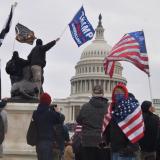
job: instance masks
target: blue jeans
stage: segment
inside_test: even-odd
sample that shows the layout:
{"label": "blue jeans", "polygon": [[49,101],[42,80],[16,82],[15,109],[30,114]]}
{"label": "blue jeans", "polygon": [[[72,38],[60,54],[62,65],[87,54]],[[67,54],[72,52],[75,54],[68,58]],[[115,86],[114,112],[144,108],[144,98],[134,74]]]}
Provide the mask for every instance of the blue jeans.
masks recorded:
{"label": "blue jeans", "polygon": [[120,153],[113,152],[112,155],[112,160],[136,160],[136,157],[132,156],[125,156],[118,154]]}
{"label": "blue jeans", "polygon": [[38,160],[53,160],[53,143],[49,141],[41,141],[37,144],[36,148],[37,156]]}

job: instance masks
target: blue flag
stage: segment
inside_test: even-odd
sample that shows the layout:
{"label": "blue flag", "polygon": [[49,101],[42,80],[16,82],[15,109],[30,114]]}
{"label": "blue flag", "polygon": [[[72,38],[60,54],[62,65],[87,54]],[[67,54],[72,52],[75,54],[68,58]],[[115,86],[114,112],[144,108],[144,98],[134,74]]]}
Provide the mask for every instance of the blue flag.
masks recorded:
{"label": "blue flag", "polygon": [[80,46],[89,40],[91,40],[93,38],[95,31],[92,26],[89,22],[85,14],[85,12],[83,7],[83,5],[74,17],[73,19],[69,24],[70,30],[73,38],[77,44],[79,48],[79,46]]}

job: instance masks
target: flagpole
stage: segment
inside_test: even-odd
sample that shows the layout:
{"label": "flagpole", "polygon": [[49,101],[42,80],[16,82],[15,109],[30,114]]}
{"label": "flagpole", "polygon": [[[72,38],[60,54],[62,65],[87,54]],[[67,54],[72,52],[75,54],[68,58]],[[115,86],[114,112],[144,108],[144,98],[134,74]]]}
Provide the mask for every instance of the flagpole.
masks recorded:
{"label": "flagpole", "polygon": [[2,89],[1,84],[1,58],[0,61],[0,101],[2,96],[1,93],[1,87]]}
{"label": "flagpole", "polygon": [[66,30],[68,26],[69,25],[67,25],[62,32],[59,37],[60,39],[62,37]]}
{"label": "flagpole", "polygon": [[153,99],[152,95],[152,91],[151,87],[152,89],[151,85],[150,76],[148,76],[149,85],[150,95],[151,101],[153,101],[153,100],[152,97]]}
{"label": "flagpole", "polygon": [[16,41],[14,37],[14,39],[12,51],[13,53],[15,46],[15,41]]}

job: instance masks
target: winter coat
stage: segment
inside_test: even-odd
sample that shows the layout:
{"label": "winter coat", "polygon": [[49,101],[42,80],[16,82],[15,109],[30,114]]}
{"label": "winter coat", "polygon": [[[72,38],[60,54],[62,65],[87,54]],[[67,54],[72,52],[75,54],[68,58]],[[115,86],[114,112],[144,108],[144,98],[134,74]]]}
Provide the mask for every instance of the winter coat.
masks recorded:
{"label": "winter coat", "polygon": [[32,50],[28,57],[29,62],[31,66],[33,65],[37,65],[43,67],[41,68],[45,67],[46,63],[46,51],[47,51],[51,48],[56,44],[56,43],[55,39],[54,41],[52,41],[48,43],[45,45],[36,45]]}
{"label": "winter coat", "polygon": [[81,109],[79,114],[76,120],[78,124],[82,125],[82,146],[87,147],[97,147],[102,140],[101,137],[102,125],[105,112],[106,113],[108,106],[108,100],[102,97],[92,97],[90,101],[82,106],[82,109]]}
{"label": "winter coat", "polygon": [[60,115],[59,113],[54,111],[49,108],[50,107],[42,104],[39,104],[39,105],[36,111],[34,111],[33,115],[33,119],[34,119],[38,129],[38,141],[46,140],[51,141],[55,140],[54,139],[54,138],[53,134],[54,130],[53,126],[61,122]]}
{"label": "winter coat", "polygon": [[152,152],[156,151],[157,143],[158,143],[159,133],[159,117],[156,115],[150,112],[145,112],[147,113],[143,113],[144,122],[145,126],[144,136],[140,141],[141,150],[145,152]]}
{"label": "winter coat", "polygon": [[54,148],[60,149],[62,153],[64,151],[65,143],[65,142],[69,142],[70,141],[68,128],[63,124],[58,124],[54,126],[54,133],[53,131],[54,139]]}
{"label": "winter coat", "polygon": [[112,118],[109,124],[106,129],[105,133],[104,133],[106,140],[106,142],[111,144],[111,148],[112,152],[117,152],[125,154],[131,154],[128,152],[134,152],[139,150],[139,147],[138,143],[132,144],[127,138],[118,125]]}
{"label": "winter coat", "polygon": [[28,60],[25,60],[21,58],[17,57],[12,57],[11,61],[15,64],[13,69],[15,72],[10,75],[13,76],[17,76],[22,78],[23,74],[23,69],[25,66],[29,65],[29,64]]}

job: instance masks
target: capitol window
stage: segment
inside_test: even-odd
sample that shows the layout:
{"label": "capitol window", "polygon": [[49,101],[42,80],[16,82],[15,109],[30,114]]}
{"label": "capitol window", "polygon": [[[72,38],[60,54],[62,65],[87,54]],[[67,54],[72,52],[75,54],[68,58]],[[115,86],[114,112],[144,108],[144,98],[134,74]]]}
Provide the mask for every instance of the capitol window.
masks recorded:
{"label": "capitol window", "polygon": [[93,72],[95,72],[95,67],[93,67]]}
{"label": "capitol window", "polygon": [[97,67],[97,72],[99,72],[99,67]]}

